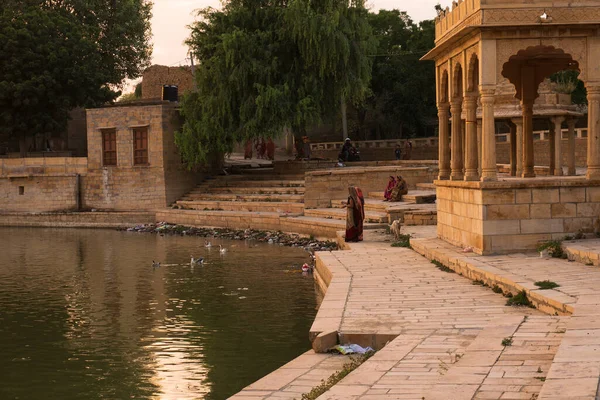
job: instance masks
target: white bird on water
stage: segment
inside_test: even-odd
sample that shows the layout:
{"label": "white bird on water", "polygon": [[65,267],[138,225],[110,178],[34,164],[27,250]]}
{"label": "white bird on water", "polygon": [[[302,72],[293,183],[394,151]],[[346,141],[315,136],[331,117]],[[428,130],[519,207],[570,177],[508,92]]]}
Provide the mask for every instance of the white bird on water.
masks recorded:
{"label": "white bird on water", "polygon": [[220,253],[221,254],[225,254],[227,251],[227,249],[222,247],[222,245],[219,245]]}
{"label": "white bird on water", "polygon": [[153,259],[152,261],[152,266],[153,268],[157,268],[160,267],[160,262],[155,262]]}
{"label": "white bird on water", "polygon": [[203,257],[197,259],[192,256],[191,257],[190,265],[193,266],[198,265],[202,265],[204,262],[204,258],[201,258]]}
{"label": "white bird on water", "polygon": [[211,248],[212,246],[211,242],[206,240],[205,241],[205,247],[207,248]]}

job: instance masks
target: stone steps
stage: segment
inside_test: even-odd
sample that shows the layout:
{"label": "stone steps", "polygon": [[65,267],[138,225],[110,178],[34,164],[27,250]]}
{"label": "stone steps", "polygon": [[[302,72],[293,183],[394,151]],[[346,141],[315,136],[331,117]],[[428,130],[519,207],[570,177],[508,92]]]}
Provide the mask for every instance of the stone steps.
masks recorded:
{"label": "stone steps", "polygon": [[306,185],[304,180],[294,179],[260,180],[254,179],[254,176],[252,180],[226,179],[219,179],[213,180],[214,183],[209,186],[214,187],[236,188],[249,187],[255,187],[259,186],[263,188],[271,187],[294,188],[302,188]]}
{"label": "stone steps", "polygon": [[[341,220],[346,220],[347,213],[346,209],[340,208],[327,208],[323,209],[308,209],[304,210],[304,216]],[[384,223],[388,223],[388,214],[384,212],[365,211],[365,222],[370,223],[376,223],[380,224]]]}
{"label": "stone steps", "polygon": [[585,265],[592,266],[590,265],[600,266],[600,239],[587,239],[589,240],[566,241],[562,243],[563,250],[567,253],[569,260],[573,260]]}
{"label": "stone steps", "polygon": [[304,195],[280,194],[238,194],[216,193],[207,193],[199,194],[189,193],[180,200],[192,201],[201,200],[226,201],[237,202],[253,201],[266,202],[293,202],[304,203]]}
{"label": "stone steps", "polygon": [[284,187],[264,187],[260,186],[240,187],[236,187],[232,186],[228,187],[213,187],[215,186],[205,189],[195,189],[190,192],[190,194],[214,193],[229,194],[229,193],[236,194],[285,194],[296,195],[305,193],[305,187],[299,187],[290,188]]}
{"label": "stone steps", "polygon": [[304,204],[296,202],[259,202],[220,201],[200,200],[189,201],[183,200],[175,202],[175,208],[194,210],[213,211],[239,211],[262,212],[272,212],[283,213],[302,214],[304,211]]}
{"label": "stone steps", "polygon": [[[409,193],[401,197],[403,202],[419,204],[434,203],[436,199],[436,192],[431,190],[409,190]],[[379,200],[384,200],[384,192],[368,192],[366,198],[370,199]]]}
{"label": "stone steps", "polygon": [[[313,224],[321,226],[326,226],[334,229],[334,233],[332,237],[336,237],[335,232],[347,229],[346,228],[346,220],[331,219],[318,217],[308,216],[289,217],[289,220],[303,224]],[[369,230],[387,228],[389,224],[385,223],[364,223],[364,230]]]}

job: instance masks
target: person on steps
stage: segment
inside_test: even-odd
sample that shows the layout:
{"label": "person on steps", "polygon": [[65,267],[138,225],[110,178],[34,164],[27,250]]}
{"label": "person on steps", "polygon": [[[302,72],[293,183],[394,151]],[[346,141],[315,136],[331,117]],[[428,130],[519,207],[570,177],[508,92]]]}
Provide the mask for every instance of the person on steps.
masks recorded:
{"label": "person on steps", "polygon": [[392,192],[394,188],[396,185],[396,178],[395,180],[394,176],[390,176],[389,179],[388,184],[385,190],[384,195],[384,201],[389,201],[391,198]]}
{"label": "person on steps", "polygon": [[363,240],[363,227],[365,215],[364,207],[365,201],[361,190],[357,187],[350,186],[348,189],[349,195],[346,206],[347,208],[347,219],[345,239],[346,242],[358,242]]}
{"label": "person on steps", "polygon": [[390,201],[394,202],[398,202],[402,200],[402,196],[407,194],[408,192],[408,185],[406,181],[400,176],[397,176],[396,180],[396,184],[392,191]]}

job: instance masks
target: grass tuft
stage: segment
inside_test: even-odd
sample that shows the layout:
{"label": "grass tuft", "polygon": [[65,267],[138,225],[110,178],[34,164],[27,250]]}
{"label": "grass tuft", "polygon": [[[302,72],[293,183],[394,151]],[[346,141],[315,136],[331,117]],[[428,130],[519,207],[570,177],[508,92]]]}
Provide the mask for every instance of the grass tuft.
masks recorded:
{"label": "grass tuft", "polygon": [[409,234],[400,234],[397,241],[393,243],[392,243],[391,247],[395,247],[410,248],[410,241],[411,235]]}
{"label": "grass tuft", "polygon": [[527,296],[526,292],[524,290],[513,296],[507,301],[506,305],[509,306],[523,307],[524,306],[532,308],[535,308]]}
{"label": "grass tuft", "polygon": [[507,346],[512,346],[513,342],[513,338],[511,337],[507,337],[502,340],[501,344],[506,347]]}
{"label": "grass tuft", "polygon": [[313,388],[310,392],[302,394],[301,400],[314,400],[326,392],[372,356],[375,352],[370,352],[361,356],[352,358],[350,362],[344,364],[341,370],[334,373],[326,380],[322,380],[320,385]]}
{"label": "grass tuft", "polygon": [[550,256],[554,258],[566,258],[566,254],[562,248],[562,242],[557,240],[548,241],[541,244],[537,249],[540,252],[547,251]]}
{"label": "grass tuft", "polygon": [[455,273],[455,271],[436,260],[433,260],[432,263],[439,269],[444,272],[451,273]]}
{"label": "grass tuft", "polygon": [[560,285],[554,282],[547,280],[543,280],[545,281],[541,281],[535,282],[535,285],[539,287],[541,291],[542,290],[548,290],[560,287]]}

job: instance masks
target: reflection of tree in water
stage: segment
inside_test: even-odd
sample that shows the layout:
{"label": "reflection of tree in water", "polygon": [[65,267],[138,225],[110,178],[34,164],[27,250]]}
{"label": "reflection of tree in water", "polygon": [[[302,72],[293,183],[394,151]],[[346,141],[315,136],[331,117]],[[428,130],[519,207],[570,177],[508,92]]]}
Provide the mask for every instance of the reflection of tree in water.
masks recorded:
{"label": "reflection of tree in water", "polygon": [[[223,399],[235,393],[248,384],[271,372],[310,348],[308,332],[316,311],[312,277],[303,277],[297,273],[300,265],[309,258],[302,250],[265,245],[248,248],[243,242],[233,243],[240,248],[232,248],[221,263],[219,256],[209,260],[210,264],[193,279],[188,280],[182,285],[167,285],[170,297],[175,289],[179,290],[178,298],[188,300],[188,317],[199,325],[205,327],[203,331],[193,332],[190,340],[196,342],[201,357],[209,368],[207,377],[212,386],[208,399]],[[295,272],[285,272],[293,264],[297,265]],[[232,362],[237,366],[231,369]]]}
{"label": "reflection of tree in water", "polygon": [[[210,390],[209,398],[224,398],[288,361],[309,347],[307,334],[314,315],[313,281],[298,274],[282,272],[292,264],[298,266],[308,259],[303,251],[270,246],[242,249],[244,242],[226,243],[230,250],[222,262],[219,254],[197,253],[199,238],[149,236],[108,231],[23,229],[4,229],[5,253],[0,265],[0,362],[9,368],[0,378],[0,398],[20,398],[35,399],[153,398],[162,394],[179,398],[197,397]],[[190,251],[196,256],[206,256],[212,264],[190,270],[189,265],[174,265],[189,262]],[[153,270],[149,264],[153,258],[173,266]],[[250,288],[236,296],[224,296],[239,288]]]}

